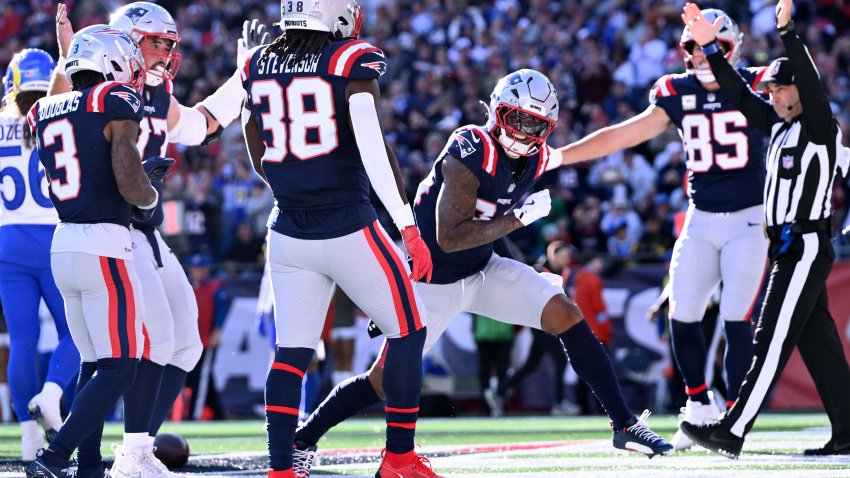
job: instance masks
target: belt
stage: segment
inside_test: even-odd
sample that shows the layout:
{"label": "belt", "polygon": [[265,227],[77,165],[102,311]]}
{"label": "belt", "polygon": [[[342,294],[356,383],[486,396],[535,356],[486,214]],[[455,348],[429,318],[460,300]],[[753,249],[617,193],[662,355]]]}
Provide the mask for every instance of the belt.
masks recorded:
{"label": "belt", "polygon": [[155,226],[149,226],[135,225],[134,223],[133,228],[143,233],[149,242],[158,267],[161,268],[163,267],[159,246],[155,234]]}
{"label": "belt", "polygon": [[803,234],[815,232],[828,232],[832,233],[832,217],[824,219],[811,221],[811,220],[798,221],[774,226],[769,226],[764,229],[765,236],[772,241],[780,241],[785,240],[782,233],[789,234]]}

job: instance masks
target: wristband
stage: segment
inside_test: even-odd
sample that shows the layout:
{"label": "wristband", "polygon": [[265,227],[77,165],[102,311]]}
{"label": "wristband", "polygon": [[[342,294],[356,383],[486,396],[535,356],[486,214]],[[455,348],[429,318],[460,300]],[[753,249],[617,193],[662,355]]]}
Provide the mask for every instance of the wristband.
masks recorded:
{"label": "wristband", "polygon": [[702,52],[706,56],[710,55],[714,53],[719,52],[724,53],[719,43],[715,40],[710,43],[701,47]]}
{"label": "wristband", "polygon": [[781,26],[777,25],[777,29],[779,32],[781,37],[788,33],[796,31],[795,30],[795,24],[792,18],[786,25],[779,27]]}
{"label": "wristband", "polygon": [[392,211],[388,211],[399,231],[407,227],[415,224],[413,213],[409,204],[402,204],[404,205]]}
{"label": "wristband", "polygon": [[159,199],[159,195],[158,191],[154,188],[155,193],[155,197],[153,201],[149,205],[143,206],[138,206],[138,208],[144,210],[148,210],[154,208],[157,204]]}

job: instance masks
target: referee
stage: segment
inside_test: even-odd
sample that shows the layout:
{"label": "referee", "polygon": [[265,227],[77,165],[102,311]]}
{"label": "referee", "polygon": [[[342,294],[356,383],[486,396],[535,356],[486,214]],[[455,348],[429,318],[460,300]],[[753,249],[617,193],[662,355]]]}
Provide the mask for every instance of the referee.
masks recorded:
{"label": "referee", "polygon": [[704,427],[683,422],[681,428],[696,444],[730,457],[738,457],[745,439],[796,345],[813,378],[832,425],[832,438],[823,448],[805,451],[810,455],[850,454],[850,372],[834,321],[829,313],[826,284],[835,256],[831,243],[832,233],[830,199],[833,182],[838,172],[838,153],[843,153],[840,130],[819,80],[817,71],[802,42],[793,29],[791,0],[780,0],[776,8],[777,27],[788,56],[771,62],[762,79],[770,94],[770,104],[751,91],[743,79],[724,59],[722,47],[715,38],[722,19],[709,24],[695,4],[686,3],[682,17],[701,46],[724,93],[738,108],[752,125],[771,135],[766,159],[767,171],[764,200],[771,272],[767,293],[754,339],[754,359],[742,385],[738,399],[719,422]]}

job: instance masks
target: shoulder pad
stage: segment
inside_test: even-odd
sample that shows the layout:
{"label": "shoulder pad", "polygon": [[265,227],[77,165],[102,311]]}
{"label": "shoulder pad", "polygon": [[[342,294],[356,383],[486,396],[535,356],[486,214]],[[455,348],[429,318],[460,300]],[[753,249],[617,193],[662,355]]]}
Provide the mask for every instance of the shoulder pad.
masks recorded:
{"label": "shoulder pad", "polygon": [[[117,82],[107,82],[96,86],[90,90],[89,97],[86,102],[88,111],[98,112],[106,114],[111,119],[128,119],[140,121],[143,116],[142,99],[138,92],[130,86],[126,84]],[[89,109],[90,108],[97,108],[97,110]]]}
{"label": "shoulder pad", "polygon": [[449,140],[448,153],[463,163],[478,175],[483,171],[495,177],[498,157],[497,146],[488,131],[479,126],[469,125],[456,129]]}
{"label": "shoulder pad", "polygon": [[353,79],[377,79],[386,72],[387,66],[385,55],[380,49],[362,40],[350,40],[334,43],[330,50],[332,53],[328,65],[328,74]]}
{"label": "shoulder pad", "polygon": [[26,117],[28,123],[31,131],[34,137],[36,134],[37,115],[38,107],[38,101],[36,101],[30,109]]}
{"label": "shoulder pad", "polygon": [[658,79],[650,90],[649,97],[650,104],[656,104],[660,98],[668,97],[677,95],[677,92],[674,86],[673,79],[673,75],[667,74]]}

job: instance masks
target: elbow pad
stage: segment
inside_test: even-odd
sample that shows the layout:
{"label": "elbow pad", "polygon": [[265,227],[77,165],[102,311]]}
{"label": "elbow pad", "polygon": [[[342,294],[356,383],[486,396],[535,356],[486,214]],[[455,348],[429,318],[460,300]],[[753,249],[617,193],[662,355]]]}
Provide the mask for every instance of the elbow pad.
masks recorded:
{"label": "elbow pad", "polygon": [[399,193],[394,173],[390,165],[373,96],[368,93],[357,93],[349,97],[349,111],[354,134],[363,163],[372,186],[384,206],[390,213],[399,230],[413,224],[413,217],[410,206],[406,204]]}
{"label": "elbow pad", "polygon": [[242,104],[246,96],[238,71],[233,75],[212,94],[199,103],[221,124],[222,127],[226,127],[240,115]]}
{"label": "elbow pad", "polygon": [[199,145],[204,141],[207,136],[207,123],[206,116],[199,110],[181,105],[179,105],[180,113],[180,117],[176,125],[169,132],[169,142],[187,145]]}

